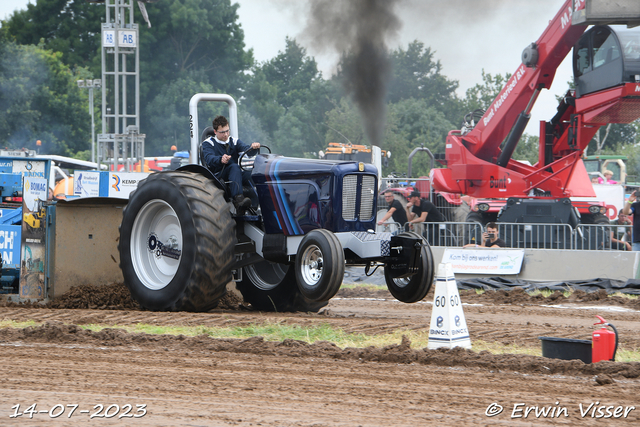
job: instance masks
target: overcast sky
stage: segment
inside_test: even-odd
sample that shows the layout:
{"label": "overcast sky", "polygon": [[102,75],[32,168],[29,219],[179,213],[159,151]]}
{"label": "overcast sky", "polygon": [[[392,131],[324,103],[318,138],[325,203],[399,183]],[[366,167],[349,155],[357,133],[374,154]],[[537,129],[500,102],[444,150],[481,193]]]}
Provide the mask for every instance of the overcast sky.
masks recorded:
{"label": "overcast sky", "polygon": [[[466,89],[480,83],[482,69],[491,74],[514,73],[521,62],[521,51],[531,43],[536,41],[563,4],[565,0],[396,0],[396,13],[403,25],[394,37],[388,40],[389,48],[406,47],[412,41],[417,39],[434,50],[436,59],[441,61],[443,74],[451,79],[458,80],[460,87],[458,94],[463,97]],[[247,47],[254,49],[254,56],[259,62],[271,59],[284,49],[286,36],[297,39],[317,61],[324,75],[327,79],[335,68],[336,56],[316,51],[304,36],[304,30],[307,24],[307,0],[235,0],[240,4],[239,13]],[[571,79],[571,64],[566,59],[558,71],[551,90],[542,92],[532,112],[532,118],[526,132],[538,136],[539,120],[549,120],[555,113],[557,105],[554,95],[563,95],[567,88],[567,81]],[[13,11],[25,9],[27,4],[36,0],[0,0],[0,18],[7,18]]]}

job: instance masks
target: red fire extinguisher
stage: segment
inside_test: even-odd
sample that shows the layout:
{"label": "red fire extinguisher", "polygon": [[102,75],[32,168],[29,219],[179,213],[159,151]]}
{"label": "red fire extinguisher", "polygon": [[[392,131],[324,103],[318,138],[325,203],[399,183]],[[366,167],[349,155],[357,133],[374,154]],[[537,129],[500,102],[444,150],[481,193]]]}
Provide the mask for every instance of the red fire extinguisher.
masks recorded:
{"label": "red fire extinguisher", "polygon": [[[593,325],[603,324],[603,328],[593,331],[592,336],[592,363],[595,363],[601,360],[615,361],[615,354],[617,350],[618,342],[618,334],[615,326],[607,322],[600,316],[595,316],[601,321]],[[612,328],[613,332],[609,331],[606,327],[608,326]]]}

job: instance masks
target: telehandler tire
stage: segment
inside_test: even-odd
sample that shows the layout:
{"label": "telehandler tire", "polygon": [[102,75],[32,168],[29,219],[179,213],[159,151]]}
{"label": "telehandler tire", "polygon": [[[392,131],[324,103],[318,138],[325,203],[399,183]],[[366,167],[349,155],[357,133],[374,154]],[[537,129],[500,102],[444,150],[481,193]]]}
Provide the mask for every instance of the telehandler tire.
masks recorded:
{"label": "telehandler tire", "polygon": [[207,177],[191,172],[170,171],[155,173],[139,183],[123,212],[119,243],[120,263],[125,283],[135,300],[143,307],[151,310],[192,311],[207,311],[217,306],[219,299],[226,293],[226,284],[232,280],[232,266],[235,260],[234,249],[236,243],[235,226],[223,194]]}
{"label": "telehandler tire", "polygon": [[313,302],[305,298],[300,292],[296,284],[294,265],[269,262],[265,260],[244,267],[241,281],[236,283],[236,287],[242,294],[245,302],[250,303],[257,311],[280,312],[316,312],[328,304],[325,302]]}
{"label": "telehandler tire", "polygon": [[463,244],[478,244],[482,243],[482,233],[484,229],[483,219],[482,215],[478,212],[469,212],[463,222],[470,223],[476,223],[477,225],[468,224],[464,224],[463,235]]}
{"label": "telehandler tire", "polygon": [[418,234],[411,232],[400,233],[399,236],[422,238],[423,245],[420,252],[419,269],[414,275],[408,278],[393,278],[389,275],[391,270],[385,267],[384,271],[385,275],[385,279],[388,289],[393,296],[400,301],[406,303],[413,303],[421,300],[428,294],[433,282],[435,269],[433,257],[430,247],[427,241]]}

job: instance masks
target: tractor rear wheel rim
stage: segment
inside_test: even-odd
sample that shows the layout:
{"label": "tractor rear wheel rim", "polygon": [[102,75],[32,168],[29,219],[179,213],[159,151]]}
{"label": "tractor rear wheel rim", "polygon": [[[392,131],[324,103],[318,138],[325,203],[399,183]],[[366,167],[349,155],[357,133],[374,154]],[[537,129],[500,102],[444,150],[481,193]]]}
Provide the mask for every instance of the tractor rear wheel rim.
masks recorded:
{"label": "tractor rear wheel rim", "polygon": [[131,256],[133,265],[139,279],[144,286],[152,290],[162,289],[170,283],[178,270],[183,245],[180,221],[172,207],[165,201],[156,199],[148,202],[141,208],[134,222],[132,232]]}
{"label": "tractor rear wheel rim", "polygon": [[266,291],[272,290],[280,285],[285,277],[289,267],[285,265],[276,263],[271,263],[267,261],[262,261],[256,264],[252,264],[244,268],[243,271],[255,286],[256,287],[261,290]]}

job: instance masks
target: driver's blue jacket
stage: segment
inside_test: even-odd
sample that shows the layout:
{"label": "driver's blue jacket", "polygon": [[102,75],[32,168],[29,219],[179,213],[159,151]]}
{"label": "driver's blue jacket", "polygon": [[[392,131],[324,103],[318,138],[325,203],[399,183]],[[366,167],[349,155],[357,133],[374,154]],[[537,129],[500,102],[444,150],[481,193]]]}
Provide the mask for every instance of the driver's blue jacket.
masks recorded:
{"label": "driver's blue jacket", "polygon": [[239,157],[243,152],[248,151],[247,155],[253,155],[258,150],[251,150],[251,146],[244,143],[240,140],[235,140],[230,136],[226,144],[222,144],[216,141],[214,137],[209,137],[202,142],[203,154],[205,162],[213,173],[218,173],[222,171],[224,165],[221,161],[222,156],[225,154],[231,155],[232,159],[229,164],[233,163],[237,164]]}

